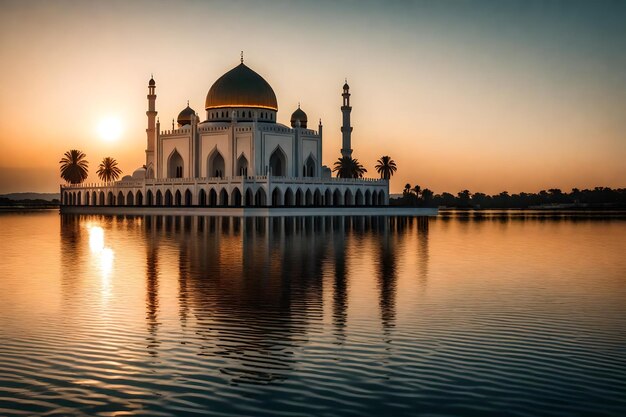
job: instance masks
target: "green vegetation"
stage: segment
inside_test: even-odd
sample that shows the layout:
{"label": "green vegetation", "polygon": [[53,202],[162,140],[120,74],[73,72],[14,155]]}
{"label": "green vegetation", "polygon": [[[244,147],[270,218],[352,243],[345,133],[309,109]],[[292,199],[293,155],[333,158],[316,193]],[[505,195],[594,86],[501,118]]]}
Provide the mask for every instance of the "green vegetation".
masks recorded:
{"label": "green vegetation", "polygon": [[111,157],[105,157],[100,164],[96,173],[101,180],[108,183],[108,182],[115,181],[118,179],[122,172],[118,165],[117,161]]}
{"label": "green vegetation", "polygon": [[476,208],[581,208],[605,208],[626,207],[626,188],[613,189],[606,187],[598,187],[581,190],[577,188],[572,189],[570,193],[565,193],[558,189],[543,190],[538,193],[528,193],[510,194],[506,191],[493,195],[478,192],[473,193],[468,190],[459,191],[456,196],[447,192],[435,194],[429,189],[421,189],[418,185],[412,188],[410,184],[406,184],[402,197],[390,200],[391,205],[431,207]]}
{"label": "green vegetation", "polygon": [[88,163],[86,159],[86,155],[81,151],[73,149],[65,153],[63,158],[59,162],[61,165],[60,169],[61,177],[67,182],[71,184],[78,184],[84,182],[88,175]]}
{"label": "green vegetation", "polygon": [[334,164],[333,172],[336,172],[337,178],[362,178],[367,171],[359,162],[358,160],[353,158],[347,157],[340,157]]}
{"label": "green vegetation", "polygon": [[377,165],[375,167],[376,170],[380,175],[382,179],[390,180],[390,179],[394,174],[397,170],[396,162],[389,156],[383,156],[377,161]]}

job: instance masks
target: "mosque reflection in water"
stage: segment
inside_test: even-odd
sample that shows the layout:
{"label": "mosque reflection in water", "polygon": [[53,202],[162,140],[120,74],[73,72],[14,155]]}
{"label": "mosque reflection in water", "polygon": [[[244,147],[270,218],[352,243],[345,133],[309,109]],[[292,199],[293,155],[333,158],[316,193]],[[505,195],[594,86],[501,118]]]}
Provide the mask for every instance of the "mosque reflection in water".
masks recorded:
{"label": "mosque reflection in water", "polygon": [[[92,222],[106,223],[108,227],[140,230],[145,250],[146,349],[150,356],[159,357],[163,338],[160,299],[160,286],[163,280],[177,280],[177,317],[184,336],[180,343],[191,343],[196,355],[223,359],[218,366],[222,375],[232,381],[262,383],[286,378],[297,360],[293,352],[308,342],[310,332],[328,332],[334,346],[345,344],[350,290],[365,273],[375,277],[381,332],[380,345],[391,340],[396,320],[396,305],[398,270],[396,251],[407,235],[407,229],[417,234],[418,247],[414,248],[420,266],[416,274],[420,285],[425,285],[428,271],[428,221],[418,218],[360,217],[292,217],[258,218],[178,216],[123,216],[113,217],[64,215],[62,219],[62,238],[65,249],[80,250],[84,224]],[[374,268],[351,272],[350,251],[359,249],[366,245]],[[163,273],[161,250],[176,250],[178,277]]]}

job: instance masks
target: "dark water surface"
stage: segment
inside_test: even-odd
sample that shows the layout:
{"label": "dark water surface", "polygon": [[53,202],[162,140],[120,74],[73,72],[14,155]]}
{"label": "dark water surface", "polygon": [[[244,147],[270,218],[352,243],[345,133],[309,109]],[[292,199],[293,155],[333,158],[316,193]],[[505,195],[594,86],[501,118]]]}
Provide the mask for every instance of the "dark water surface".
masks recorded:
{"label": "dark water surface", "polygon": [[430,221],[428,227],[415,220],[372,218],[329,218],[240,219],[236,218],[61,216],[56,212],[0,214],[0,416],[166,416],[221,415],[278,416],[332,415],[517,416],[626,416],[626,220],[505,217],[468,218],[449,216]]}

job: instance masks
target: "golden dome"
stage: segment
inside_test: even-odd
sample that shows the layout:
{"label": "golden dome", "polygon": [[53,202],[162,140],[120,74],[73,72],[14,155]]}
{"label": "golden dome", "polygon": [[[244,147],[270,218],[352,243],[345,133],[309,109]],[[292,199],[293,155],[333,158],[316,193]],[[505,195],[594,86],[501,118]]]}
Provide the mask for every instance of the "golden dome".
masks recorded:
{"label": "golden dome", "polygon": [[177,123],[181,126],[187,125],[191,123],[196,114],[194,110],[190,108],[188,103],[187,107],[180,112],[177,118]]}
{"label": "golden dome", "polygon": [[308,120],[306,113],[298,106],[298,108],[292,113],[290,121],[291,125],[292,129],[293,128],[297,127],[297,121],[301,122],[300,123],[300,127],[303,128],[307,128],[307,124]]}
{"label": "golden dome", "polygon": [[270,85],[257,73],[242,63],[226,73],[215,82],[211,87],[207,95],[204,108],[208,109],[234,107],[261,108],[277,111],[277,100],[274,92]]}

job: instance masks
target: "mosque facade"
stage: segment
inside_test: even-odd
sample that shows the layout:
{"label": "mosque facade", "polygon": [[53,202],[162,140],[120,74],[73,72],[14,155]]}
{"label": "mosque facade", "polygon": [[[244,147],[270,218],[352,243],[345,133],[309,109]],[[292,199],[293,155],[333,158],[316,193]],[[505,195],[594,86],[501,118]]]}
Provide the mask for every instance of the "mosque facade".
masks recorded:
{"label": "mosque facade", "polygon": [[[263,77],[244,64],[242,56],[241,63],[216,80],[208,91],[202,116],[187,104],[169,129],[164,129],[159,120],[156,103],[157,87],[153,77],[148,81],[145,165],[121,180],[110,184],[80,184],[61,186],[62,205],[151,206],[200,206],[205,207],[244,206],[280,207],[289,206],[365,206],[388,205],[389,185],[387,180],[363,178],[336,178],[331,176],[331,170],[322,164],[323,130],[321,118],[316,130],[310,128],[307,114],[299,107],[291,114],[290,127],[277,122],[278,104],[274,90]],[[342,147],[338,155],[352,157],[351,141],[352,127],[350,123],[350,88],[346,81],[342,90]]]}

